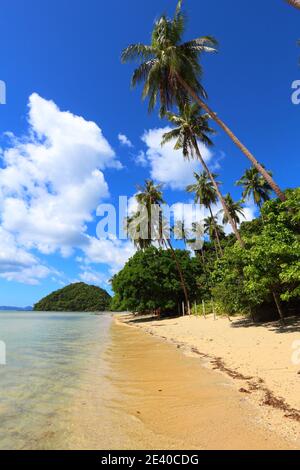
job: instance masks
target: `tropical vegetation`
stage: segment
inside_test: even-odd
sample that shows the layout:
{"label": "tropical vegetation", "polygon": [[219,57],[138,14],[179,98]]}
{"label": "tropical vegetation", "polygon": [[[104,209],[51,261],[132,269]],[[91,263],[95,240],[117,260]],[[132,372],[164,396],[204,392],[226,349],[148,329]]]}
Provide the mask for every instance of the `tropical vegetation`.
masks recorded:
{"label": "tropical vegetation", "polygon": [[[211,36],[203,36],[186,42],[182,41],[186,25],[186,16],[182,11],[183,0],[179,0],[173,19],[163,15],[156,20],[149,45],[139,43],[128,46],[122,53],[122,62],[135,61],[139,63],[132,76],[132,86],[143,84],[143,99],[148,98],[149,112],[159,105],[159,115],[174,127],[163,135],[162,145],[172,142],[176,151],[181,151],[184,159],[198,159],[202,167],[202,173],[194,173],[195,181],[186,188],[187,192],[193,195],[196,204],[201,204],[206,210],[205,219],[194,221],[189,228],[184,220],[175,221],[173,227],[164,219],[162,186],[149,179],[136,195],[137,209],[126,221],[129,237],[133,240],[138,251],[112,280],[112,285],[115,295],[111,304],[114,309],[129,310],[140,313],[190,313],[193,302],[211,302],[219,312],[229,315],[238,313],[248,315],[254,320],[278,318],[283,324],[287,315],[299,314],[300,300],[300,188],[283,191],[274,180],[272,172],[266,169],[246,147],[208,104],[208,95],[202,84],[203,68],[200,60],[204,52],[215,53],[218,47],[217,40]],[[251,165],[235,184],[243,189],[241,200],[235,200],[230,193],[224,195],[219,177],[210,169],[201,152],[202,145],[212,146],[215,131],[209,122],[217,124],[250,161]],[[251,200],[257,208],[259,216],[250,222],[245,221],[245,204]],[[185,250],[174,249],[171,239],[179,230]],[[157,207],[156,217],[152,220],[153,205]],[[204,243],[195,243],[201,234]],[[298,6],[298,1],[288,1],[291,5]]]}

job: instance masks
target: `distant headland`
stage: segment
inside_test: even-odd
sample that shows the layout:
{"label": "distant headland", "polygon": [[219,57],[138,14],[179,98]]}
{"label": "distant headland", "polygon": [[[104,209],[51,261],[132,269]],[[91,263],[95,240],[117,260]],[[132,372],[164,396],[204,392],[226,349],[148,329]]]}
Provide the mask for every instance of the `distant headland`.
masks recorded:
{"label": "distant headland", "polygon": [[71,312],[91,312],[104,311],[108,310],[110,306],[111,296],[103,289],[99,287],[80,282],[78,283],[71,284],[48,295],[35,304],[33,309],[34,311]]}

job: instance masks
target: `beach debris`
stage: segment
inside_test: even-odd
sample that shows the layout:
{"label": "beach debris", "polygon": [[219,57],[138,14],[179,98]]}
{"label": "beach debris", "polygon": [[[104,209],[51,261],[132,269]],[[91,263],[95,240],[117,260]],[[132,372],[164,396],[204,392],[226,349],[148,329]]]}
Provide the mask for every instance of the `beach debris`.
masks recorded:
{"label": "beach debris", "polygon": [[247,394],[251,394],[252,393],[248,390],[244,388],[241,388],[240,387],[239,392]]}

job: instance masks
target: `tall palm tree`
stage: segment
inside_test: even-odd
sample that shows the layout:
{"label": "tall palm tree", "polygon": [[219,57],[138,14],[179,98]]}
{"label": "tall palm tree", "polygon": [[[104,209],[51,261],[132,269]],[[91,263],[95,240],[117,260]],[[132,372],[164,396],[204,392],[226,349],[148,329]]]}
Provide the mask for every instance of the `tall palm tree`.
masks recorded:
{"label": "tall palm tree", "polygon": [[[137,228],[140,235],[142,223],[147,224],[147,236],[145,237],[139,235],[134,242],[138,249],[144,249],[152,245],[154,241],[158,242],[171,250],[171,253],[176,265],[185,299],[187,306],[189,303],[188,293],[183,273],[170,239],[170,232],[169,228],[165,226],[165,221],[162,214],[161,205],[164,203],[163,196],[161,189],[161,185],[157,185],[151,180],[146,180],[145,185],[139,187],[139,193],[135,196],[138,203],[138,208],[136,213],[132,217],[127,218],[131,223],[132,228],[128,230],[128,234],[131,239]],[[160,210],[158,220],[153,220],[153,208]]]}
{"label": "tall palm tree", "polygon": [[[241,216],[245,218],[243,207],[242,208],[241,202],[235,202],[229,193],[225,196],[226,206],[227,204],[227,206],[232,219],[237,229],[237,227],[240,223],[240,218]],[[223,223],[226,224],[229,222],[227,215],[224,211],[220,211],[223,213]]]}
{"label": "tall palm tree", "polygon": [[244,174],[241,179],[236,182],[237,185],[243,187],[243,191],[242,196],[244,200],[252,198],[255,204],[256,204],[260,210],[263,204],[263,203],[269,200],[272,192],[272,189],[268,183],[264,180],[255,167],[246,170]]}
{"label": "tall palm tree", "polygon": [[[152,240],[144,236],[142,228],[144,222],[143,222],[140,209],[138,208],[135,214],[125,219],[125,229],[129,237],[134,244],[135,248],[142,251],[148,248],[152,245]],[[146,225],[149,221],[145,221]]]}
{"label": "tall palm tree", "polygon": [[213,174],[210,170],[201,154],[198,143],[199,141],[207,146],[214,145],[208,135],[209,134],[215,132],[209,127],[208,120],[210,115],[201,113],[201,109],[198,104],[195,103],[191,105],[188,101],[180,109],[180,113],[176,114],[168,112],[166,115],[170,122],[177,126],[172,130],[164,134],[162,142],[162,145],[172,140],[176,139],[175,150],[182,149],[184,158],[189,159],[195,156],[199,159],[206,173],[209,177],[212,183],[215,192],[219,199],[231,225],[237,239],[243,247],[243,242],[238,230],[236,230],[235,225],[226,206],[226,203]]}
{"label": "tall palm tree", "polygon": [[139,82],[144,82],[143,97],[149,97],[149,111],[153,110],[159,97],[160,103],[160,113],[162,117],[175,103],[180,106],[187,101],[189,95],[217,123],[258,170],[270,185],[281,200],[285,201],[286,197],[279,187],[265,169],[254,156],[230,129],[208,105],[205,101],[207,94],[200,81],[202,69],[198,59],[200,54],[204,52],[216,52],[217,42],[213,37],[209,36],[200,37],[182,44],[182,39],[185,29],[185,17],[181,10],[183,0],[179,0],[173,20],[164,15],[155,22],[150,46],[139,43],[128,46],[122,53],[121,59],[123,63],[133,60],[137,60],[141,63],[134,73],[132,79],[132,87],[136,86]]}
{"label": "tall palm tree", "polygon": [[223,255],[223,250],[220,241],[219,235],[212,210],[212,205],[216,204],[218,200],[218,196],[213,181],[218,185],[216,181],[217,175],[212,174],[210,179],[208,175],[205,171],[200,174],[194,173],[194,176],[197,182],[186,187],[187,192],[191,193],[195,193],[195,202],[196,204],[200,203],[209,210],[212,226],[215,231],[215,238],[220,251],[221,255]]}
{"label": "tall palm tree", "polygon": [[155,185],[153,180],[146,180],[144,186],[139,186],[138,189],[139,192],[136,195],[136,199],[140,207],[145,209],[145,217],[147,217],[147,222],[148,226],[147,233],[147,239],[151,241],[152,237],[152,231],[156,229],[152,225],[152,206],[159,206],[164,203],[163,196],[161,189],[162,189],[162,185]]}
{"label": "tall palm tree", "polygon": [[286,0],[287,3],[294,7],[298,9],[300,9],[300,0]]}

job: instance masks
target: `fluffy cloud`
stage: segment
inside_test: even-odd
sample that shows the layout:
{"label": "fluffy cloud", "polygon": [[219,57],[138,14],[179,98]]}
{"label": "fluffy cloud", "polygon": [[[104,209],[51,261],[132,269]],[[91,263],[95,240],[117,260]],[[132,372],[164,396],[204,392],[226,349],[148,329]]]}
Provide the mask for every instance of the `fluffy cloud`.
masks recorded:
{"label": "fluffy cloud", "polygon": [[[183,159],[182,151],[174,151],[174,143],[171,142],[162,147],[161,144],[163,134],[171,130],[168,126],[164,128],[152,129],[145,132],[142,138],[147,147],[146,156],[151,168],[151,177],[155,180],[164,184],[172,189],[183,190],[189,184],[193,182],[193,172],[198,171],[202,168],[198,160],[187,161]],[[208,162],[212,159],[212,153],[208,148],[201,144],[199,144],[200,151],[205,161]]]}
{"label": "fluffy cloud", "polygon": [[119,142],[124,146],[126,146],[130,148],[133,148],[133,144],[132,143],[129,139],[125,134],[121,134],[121,132],[118,136]]}
{"label": "fluffy cloud", "polygon": [[88,284],[97,285],[108,285],[108,281],[109,281],[105,275],[105,274],[98,272],[90,268],[88,268],[82,267],[83,271],[81,272],[79,276],[80,280]]}
{"label": "fluffy cloud", "polygon": [[[47,268],[38,267],[38,260],[32,256],[28,250],[35,249],[44,254],[49,254],[58,251],[64,256],[69,256],[74,248],[83,248],[89,245],[90,240],[86,233],[87,225],[90,221],[99,201],[109,195],[108,186],[103,173],[106,168],[121,168],[113,150],[97,125],[69,112],[61,111],[54,102],[46,100],[34,93],[29,99],[28,134],[20,140],[9,134],[11,140],[9,148],[4,151],[2,156],[3,166],[0,170],[0,198],[1,226],[4,234],[12,234],[14,242],[9,245],[15,252],[18,261],[15,271],[11,269],[9,278],[13,280],[23,279],[19,270],[31,268],[31,273],[27,273],[31,280],[47,276]],[[0,259],[0,272],[8,272],[5,267],[5,253]],[[14,257],[11,252],[8,257],[13,261]],[[23,259],[26,259],[26,267],[23,266]]]}
{"label": "fluffy cloud", "polygon": [[88,237],[89,242],[83,249],[85,256],[84,261],[86,265],[93,264],[102,264],[110,266],[110,273],[114,274],[121,269],[130,257],[134,254],[135,250],[132,243],[128,241],[123,241],[116,239],[111,239],[103,240],[92,237]]}
{"label": "fluffy cloud", "polygon": [[134,161],[137,166],[146,167],[147,167],[149,163],[146,155],[144,151],[140,151],[138,154],[134,159]]}

